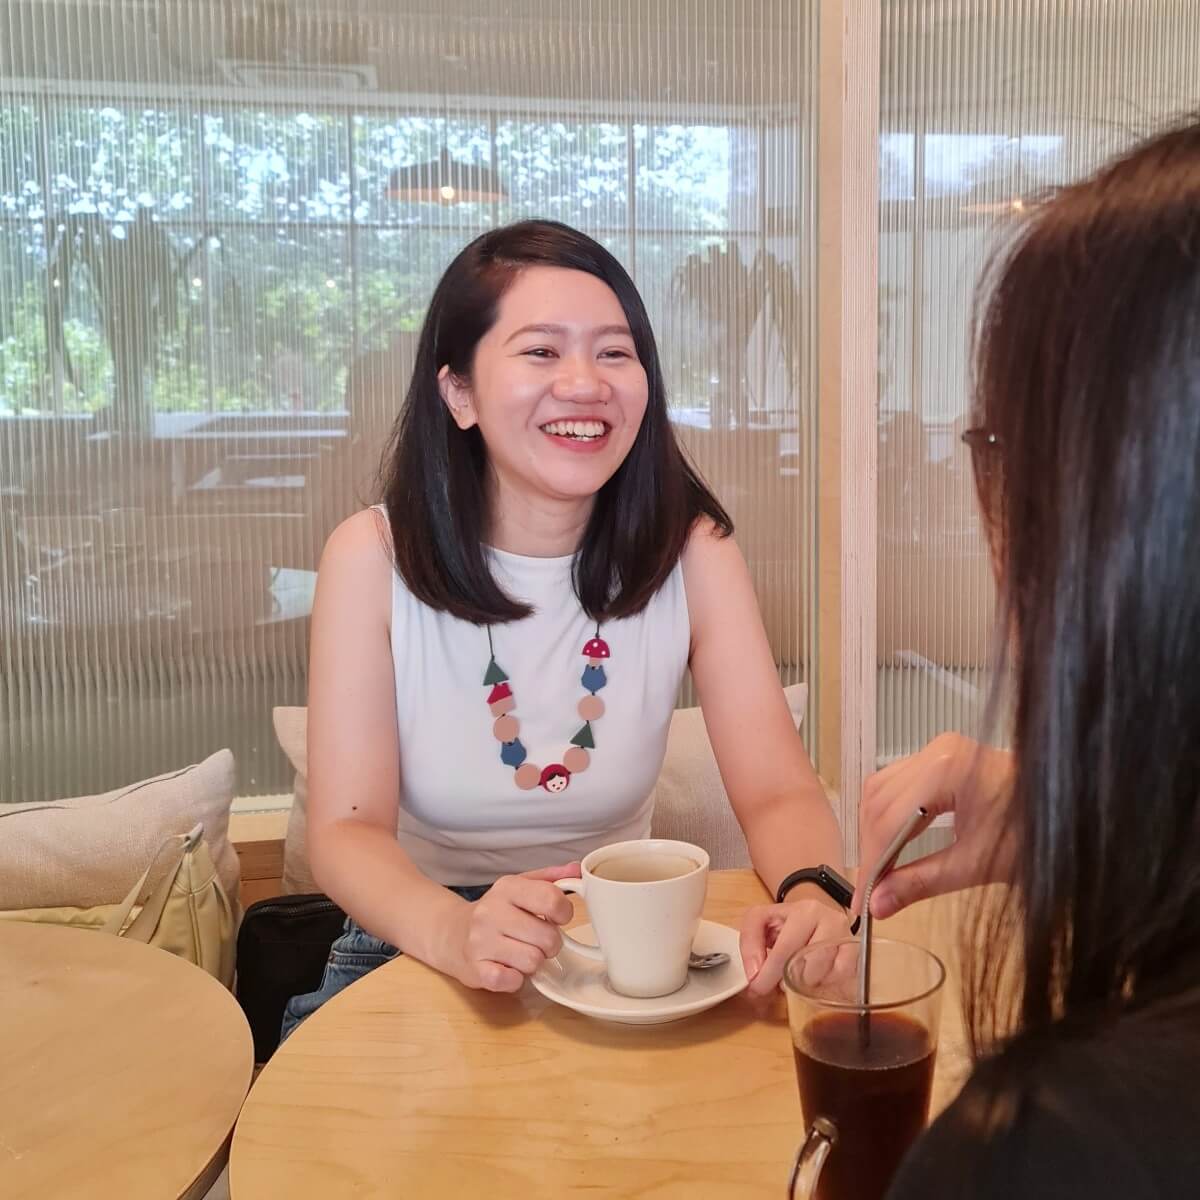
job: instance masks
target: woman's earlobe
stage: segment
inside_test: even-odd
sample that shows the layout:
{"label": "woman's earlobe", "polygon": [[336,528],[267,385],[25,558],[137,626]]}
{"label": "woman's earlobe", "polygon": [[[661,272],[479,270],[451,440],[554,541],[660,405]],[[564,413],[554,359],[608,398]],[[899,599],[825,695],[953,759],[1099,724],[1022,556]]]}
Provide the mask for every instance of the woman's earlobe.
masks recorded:
{"label": "woman's earlobe", "polygon": [[465,430],[474,426],[477,422],[469,387],[452,373],[447,364],[438,371],[437,379],[440,394],[453,419],[460,429]]}

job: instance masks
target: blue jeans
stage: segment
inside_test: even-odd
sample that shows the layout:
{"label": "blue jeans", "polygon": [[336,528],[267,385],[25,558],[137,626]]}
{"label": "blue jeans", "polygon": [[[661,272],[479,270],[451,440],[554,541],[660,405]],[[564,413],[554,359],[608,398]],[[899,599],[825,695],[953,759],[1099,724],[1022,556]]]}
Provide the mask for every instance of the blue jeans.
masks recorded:
{"label": "blue jeans", "polygon": [[[347,917],[341,934],[332,943],[320,986],[315,991],[294,996],[287,1003],[282,1021],[280,1042],[284,1041],[301,1022],[332,997],[363,976],[401,953],[396,947],[368,933],[351,918]],[[449,888],[470,903],[480,899],[489,889],[490,885]]]}

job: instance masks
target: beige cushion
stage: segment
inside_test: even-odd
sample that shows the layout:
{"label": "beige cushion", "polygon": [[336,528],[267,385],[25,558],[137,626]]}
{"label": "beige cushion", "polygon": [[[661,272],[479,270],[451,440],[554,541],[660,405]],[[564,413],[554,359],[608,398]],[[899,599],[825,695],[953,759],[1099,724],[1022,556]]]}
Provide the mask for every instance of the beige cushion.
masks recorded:
{"label": "beige cushion", "polygon": [[[750,866],[750,856],[744,836],[727,797],[700,708],[676,710],[672,718],[665,760],[655,789],[652,831],[653,836],[688,841],[709,851],[712,869],[726,869]],[[799,684],[783,689],[797,729],[804,718],[807,698],[807,684]]]}
{"label": "beige cushion", "polygon": [[[751,865],[746,843],[723,786],[699,707],[677,710],[672,717],[664,762],[655,790],[655,808],[652,823],[652,835],[689,841],[709,851],[714,870]],[[296,771],[295,792],[285,840],[282,887],[285,895],[319,891],[309,869],[306,845],[307,764],[306,753],[306,708],[277,706],[274,711],[274,723],[279,742]],[[807,684],[798,684],[783,690],[797,728],[803,719],[807,698]]]}
{"label": "beige cushion", "polygon": [[226,748],[198,764],[102,794],[39,804],[7,806],[0,810],[0,910],[63,906],[91,907],[120,901],[169,835],[185,833],[198,822],[203,822],[205,839],[227,897],[235,904],[239,893],[239,861],[228,836],[229,813],[235,786],[233,755]]}
{"label": "beige cushion", "polygon": [[273,711],[274,725],[279,742],[295,771],[293,803],[290,810],[285,838],[283,868],[281,886],[284,894],[306,894],[320,891],[310,871],[307,850],[307,792],[306,707],[276,707]]}

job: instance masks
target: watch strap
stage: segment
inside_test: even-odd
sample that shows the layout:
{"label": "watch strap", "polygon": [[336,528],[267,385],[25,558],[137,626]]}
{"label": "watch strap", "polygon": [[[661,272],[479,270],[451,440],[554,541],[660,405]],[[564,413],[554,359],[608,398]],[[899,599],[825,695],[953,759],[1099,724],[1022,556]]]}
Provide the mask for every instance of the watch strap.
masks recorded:
{"label": "watch strap", "polygon": [[814,867],[802,868],[791,873],[783,879],[778,888],[775,897],[776,903],[782,903],[789,892],[795,887],[803,883],[812,883],[818,886],[837,903],[844,908],[849,908],[853,898],[854,890],[850,883],[834,869],[825,864]]}

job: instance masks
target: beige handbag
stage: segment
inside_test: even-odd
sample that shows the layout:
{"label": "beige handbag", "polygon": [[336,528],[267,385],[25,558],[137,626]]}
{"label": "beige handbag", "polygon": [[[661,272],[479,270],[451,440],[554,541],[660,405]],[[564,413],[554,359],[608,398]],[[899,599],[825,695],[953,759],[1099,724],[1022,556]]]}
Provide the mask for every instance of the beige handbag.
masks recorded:
{"label": "beige handbag", "polygon": [[[0,919],[59,924],[122,936],[153,945],[192,962],[220,980],[227,988],[233,985],[236,936],[236,916],[224,890],[203,836],[203,826],[199,823],[187,833],[166,838],[145,871],[120,903],[85,908],[69,906],[0,911]],[[139,903],[150,879],[162,875],[152,893]]]}

